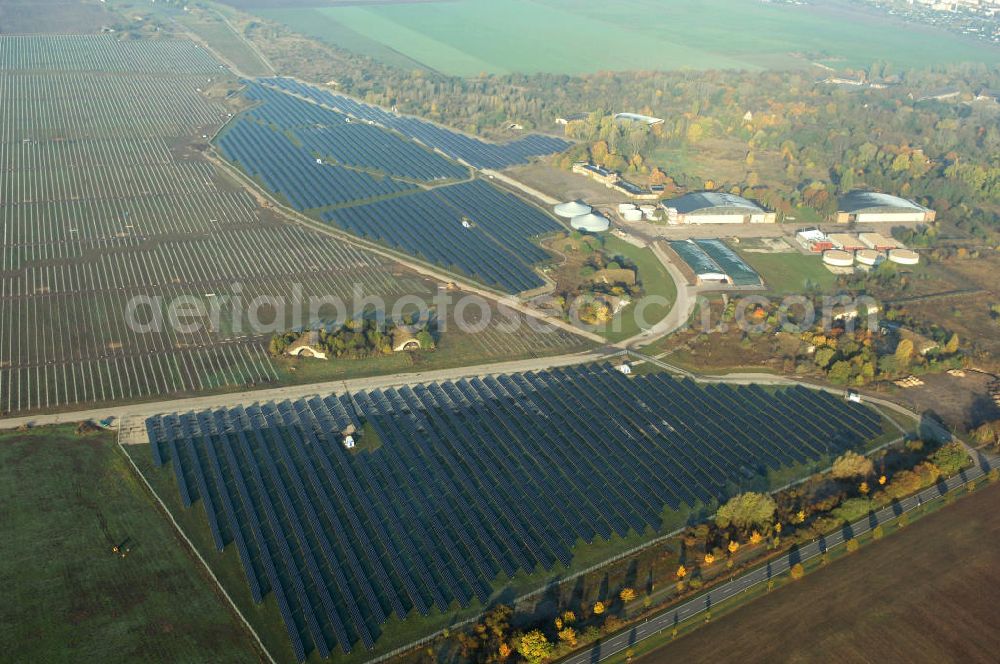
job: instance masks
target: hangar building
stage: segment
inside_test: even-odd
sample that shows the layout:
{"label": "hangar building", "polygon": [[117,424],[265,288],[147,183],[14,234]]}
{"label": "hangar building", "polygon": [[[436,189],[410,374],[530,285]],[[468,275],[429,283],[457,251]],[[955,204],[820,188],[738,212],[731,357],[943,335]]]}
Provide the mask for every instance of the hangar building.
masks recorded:
{"label": "hangar building", "polygon": [[879,222],[900,223],[914,223],[935,221],[935,212],[912,201],[895,196],[876,192],[854,191],[838,199],[838,211],[835,218],[838,223],[875,223]]}
{"label": "hangar building", "polygon": [[695,192],[662,203],[667,213],[668,222],[672,224],[730,224],[753,223],[775,223],[777,214],[768,211],[752,201],[736,195],[716,192]]}

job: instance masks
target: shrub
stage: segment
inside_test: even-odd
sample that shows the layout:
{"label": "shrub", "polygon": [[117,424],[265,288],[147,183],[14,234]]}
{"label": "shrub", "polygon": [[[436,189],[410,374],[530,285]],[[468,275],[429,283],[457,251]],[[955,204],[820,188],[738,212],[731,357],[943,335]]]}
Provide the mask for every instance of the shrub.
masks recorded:
{"label": "shrub", "polygon": [[845,522],[850,523],[862,518],[868,514],[872,509],[872,500],[864,497],[847,499],[841,506],[834,510],[833,514],[839,519]]}
{"label": "shrub", "polygon": [[969,457],[960,444],[952,442],[943,446],[931,455],[930,460],[940,471],[942,475],[951,476],[958,472],[967,465],[969,461]]}
{"label": "shrub", "polygon": [[790,571],[790,575],[793,580],[799,580],[803,578],[805,574],[804,566],[800,563],[797,563],[791,567]]}

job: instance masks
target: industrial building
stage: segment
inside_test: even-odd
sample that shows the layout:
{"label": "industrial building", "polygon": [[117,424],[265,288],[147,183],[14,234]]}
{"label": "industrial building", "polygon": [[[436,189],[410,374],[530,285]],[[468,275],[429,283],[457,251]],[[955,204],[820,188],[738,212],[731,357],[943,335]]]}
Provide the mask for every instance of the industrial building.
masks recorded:
{"label": "industrial building", "polygon": [[761,286],[761,277],[739,255],[719,240],[679,240],[670,242],[670,246],[692,270],[698,284],[715,282],[732,284],[736,286]]}
{"label": "industrial building", "polygon": [[572,169],[573,173],[586,176],[609,187],[613,186],[618,182],[619,178],[618,173],[609,170],[600,166],[586,162],[578,162],[573,164]]}
{"label": "industrial building", "polygon": [[728,281],[727,275],[717,263],[713,260],[692,240],[684,240],[682,241],[671,241],[670,246],[694,273],[697,285],[712,282],[723,283]]}
{"label": "industrial building", "polygon": [[623,112],[615,114],[614,119],[616,121],[625,121],[642,123],[651,126],[662,124],[664,123],[664,119],[648,115],[628,112]]}
{"label": "industrial building", "polygon": [[754,223],[775,223],[777,214],[768,211],[752,201],[736,195],[716,192],[698,192],[685,195],[662,203],[666,211],[668,222],[672,224],[731,224]]}
{"label": "industrial building", "polygon": [[619,173],[588,162],[578,162],[573,164],[572,169],[573,173],[586,176],[616,191],[638,200],[659,200],[659,195],[650,189],[645,188],[622,178]]}
{"label": "industrial building", "polygon": [[863,244],[861,240],[857,236],[846,233],[831,233],[828,237],[834,248],[839,250],[851,252],[866,248],[867,245]]}
{"label": "industrial building", "polygon": [[904,247],[903,245],[894,239],[885,237],[879,233],[860,233],[859,238],[860,242],[867,248],[882,252]]}
{"label": "industrial building", "polygon": [[834,244],[828,236],[818,229],[804,229],[796,233],[796,238],[800,245],[808,251],[818,253],[834,248]]}
{"label": "industrial building", "polygon": [[835,218],[838,223],[876,223],[880,222],[893,223],[917,223],[935,221],[935,212],[914,202],[892,195],[874,192],[854,191],[838,199],[838,211]]}

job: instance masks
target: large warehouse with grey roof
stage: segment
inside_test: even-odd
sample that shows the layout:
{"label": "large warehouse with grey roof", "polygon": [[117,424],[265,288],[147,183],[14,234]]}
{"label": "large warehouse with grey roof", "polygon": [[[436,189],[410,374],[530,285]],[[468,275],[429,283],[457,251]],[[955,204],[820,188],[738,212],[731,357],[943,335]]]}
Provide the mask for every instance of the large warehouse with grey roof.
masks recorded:
{"label": "large warehouse with grey roof", "polygon": [[773,223],[777,220],[775,213],[769,212],[756,203],[737,195],[715,192],[697,192],[688,194],[662,203],[667,213],[668,222],[672,224],[730,224],[753,223]]}
{"label": "large warehouse with grey roof", "polygon": [[863,223],[917,223],[935,221],[935,212],[912,201],[900,197],[882,193],[862,191],[854,191],[839,198],[836,219],[837,223],[848,223],[852,222]]}

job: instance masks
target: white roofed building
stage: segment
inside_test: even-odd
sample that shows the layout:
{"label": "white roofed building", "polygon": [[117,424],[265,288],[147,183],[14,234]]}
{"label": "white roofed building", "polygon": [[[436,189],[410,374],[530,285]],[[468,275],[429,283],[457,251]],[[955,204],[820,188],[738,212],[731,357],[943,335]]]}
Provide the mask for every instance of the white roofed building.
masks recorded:
{"label": "white roofed building", "polygon": [[695,192],[662,203],[670,224],[729,224],[752,223],[775,223],[777,214],[767,211],[756,203],[737,195],[715,192]]}
{"label": "white roofed building", "polygon": [[838,199],[838,211],[835,218],[838,223],[876,223],[880,222],[893,223],[917,223],[935,221],[935,211],[900,197],[876,192],[854,191]]}

